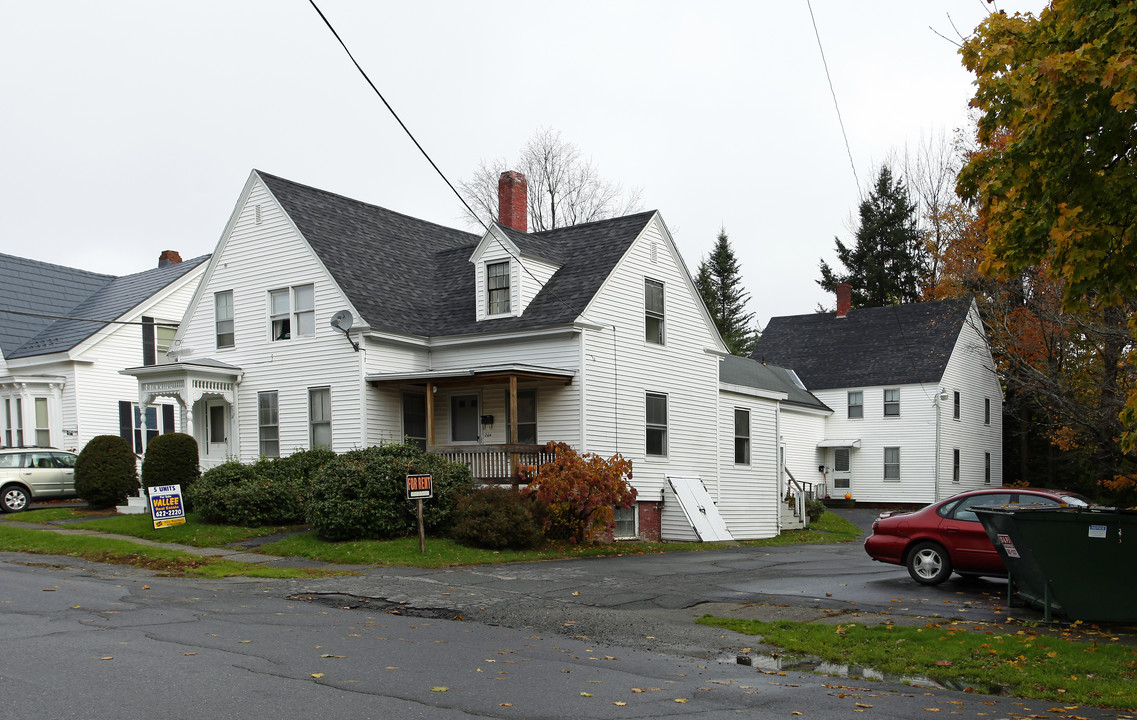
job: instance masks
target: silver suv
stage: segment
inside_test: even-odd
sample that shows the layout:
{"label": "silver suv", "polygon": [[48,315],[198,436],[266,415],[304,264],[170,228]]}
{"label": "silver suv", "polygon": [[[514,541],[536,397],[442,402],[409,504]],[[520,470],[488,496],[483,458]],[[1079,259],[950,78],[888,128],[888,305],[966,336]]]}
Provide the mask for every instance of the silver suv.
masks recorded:
{"label": "silver suv", "polygon": [[74,470],[77,454],[51,448],[0,448],[0,512],[10,513],[24,510],[32,500],[75,497]]}

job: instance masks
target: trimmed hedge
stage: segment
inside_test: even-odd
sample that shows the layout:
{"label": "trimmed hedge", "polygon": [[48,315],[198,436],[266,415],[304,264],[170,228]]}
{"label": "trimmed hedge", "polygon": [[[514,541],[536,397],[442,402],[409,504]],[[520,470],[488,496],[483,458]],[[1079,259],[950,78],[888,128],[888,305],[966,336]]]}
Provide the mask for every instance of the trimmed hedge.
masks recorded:
{"label": "trimmed hedge", "polygon": [[183,494],[201,476],[197,442],[192,436],[184,433],[167,433],[159,435],[147,443],[142,463],[141,478],[143,487],[180,484]]}
{"label": "trimmed hedge", "polygon": [[488,487],[469,491],[460,498],[454,514],[454,526],[451,534],[456,541],[464,545],[492,549],[525,549],[537,546],[543,541],[542,518],[537,499],[511,489],[496,487]]}
{"label": "trimmed hedge", "polygon": [[106,508],[125,503],[129,493],[137,491],[140,487],[137,469],[137,459],[130,444],[123,438],[111,435],[102,435],[92,438],[78,455],[74,472],[76,494],[93,508]]}
{"label": "trimmed hedge", "polygon": [[285,458],[262,459],[251,465],[230,461],[206,471],[187,493],[187,500],[205,522],[253,527],[269,525],[291,525],[305,522],[306,505],[311,487],[312,474],[324,464],[337,457],[330,449],[298,450]]}
{"label": "trimmed hedge", "polygon": [[431,532],[447,529],[461,493],[471,486],[472,478],[466,465],[428,454],[414,445],[400,444],[377,446],[347,452],[324,465],[315,473],[306,515],[307,521],[322,538],[330,540],[385,539],[408,536],[417,532],[416,503],[406,498],[406,475],[426,473],[432,475],[433,497],[423,502],[425,528]]}

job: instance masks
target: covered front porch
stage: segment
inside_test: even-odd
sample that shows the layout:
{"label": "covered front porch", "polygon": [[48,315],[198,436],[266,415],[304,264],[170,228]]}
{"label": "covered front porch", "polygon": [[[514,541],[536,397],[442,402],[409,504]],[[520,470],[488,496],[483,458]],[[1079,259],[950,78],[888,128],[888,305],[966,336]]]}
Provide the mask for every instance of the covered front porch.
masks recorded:
{"label": "covered front porch", "polygon": [[542,438],[558,439],[541,430],[551,413],[544,409],[564,405],[564,399],[557,396],[572,383],[576,371],[517,364],[509,364],[452,370],[373,374],[366,377],[367,382],[377,388],[395,389],[401,393],[404,438],[419,444],[428,451],[468,465],[476,481],[489,484],[516,484],[520,481],[519,466],[531,466],[537,470],[553,458],[544,449]]}

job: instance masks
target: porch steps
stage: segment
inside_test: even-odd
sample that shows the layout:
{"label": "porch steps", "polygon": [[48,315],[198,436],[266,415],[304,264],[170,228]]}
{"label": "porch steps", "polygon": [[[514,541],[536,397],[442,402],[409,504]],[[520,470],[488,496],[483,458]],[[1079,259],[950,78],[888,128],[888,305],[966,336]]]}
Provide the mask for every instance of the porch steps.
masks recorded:
{"label": "porch steps", "polygon": [[128,496],[126,505],[117,506],[116,509],[120,514],[142,514],[148,512],[149,508],[145,497],[139,496]]}
{"label": "porch steps", "polygon": [[794,508],[787,502],[780,502],[780,525],[782,531],[790,530],[803,529],[806,527],[805,518],[799,516],[794,512]]}

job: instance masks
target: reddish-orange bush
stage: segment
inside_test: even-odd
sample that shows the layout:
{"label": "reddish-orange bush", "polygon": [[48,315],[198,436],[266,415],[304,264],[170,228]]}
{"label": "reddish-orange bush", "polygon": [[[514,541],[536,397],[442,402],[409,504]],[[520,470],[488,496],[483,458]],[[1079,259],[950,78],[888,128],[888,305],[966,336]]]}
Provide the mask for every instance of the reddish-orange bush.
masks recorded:
{"label": "reddish-orange bush", "polygon": [[555,454],[555,460],[541,466],[536,476],[523,492],[534,495],[549,507],[545,518],[546,534],[550,537],[564,537],[573,542],[581,542],[606,529],[614,527],[613,507],[629,508],[635,501],[637,491],[626,482],[632,471],[632,463],[618,454],[606,459],[591,453],[579,454],[565,443],[549,442],[545,449]]}

